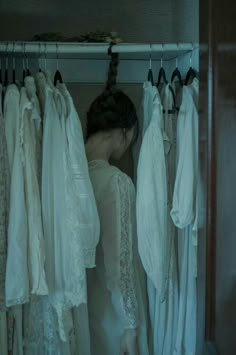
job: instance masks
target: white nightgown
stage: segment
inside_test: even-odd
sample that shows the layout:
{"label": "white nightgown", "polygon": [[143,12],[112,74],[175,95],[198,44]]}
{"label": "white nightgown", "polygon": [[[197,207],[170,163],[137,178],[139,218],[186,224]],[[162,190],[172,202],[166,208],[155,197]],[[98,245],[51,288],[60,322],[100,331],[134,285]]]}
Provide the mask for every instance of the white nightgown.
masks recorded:
{"label": "white nightgown", "polygon": [[148,276],[152,281],[159,294],[162,301],[165,299],[166,294],[169,266],[167,262],[170,251],[171,241],[168,234],[168,199],[165,151],[169,149],[168,138],[163,129],[163,119],[161,102],[156,87],[151,87],[154,93],[152,107],[152,118],[144,135],[139,157],[137,183],[137,202],[136,206],[137,224],[138,246],[140,256],[145,270]]}
{"label": "white nightgown", "polygon": [[[46,281],[45,268],[45,247],[43,231],[41,206],[41,202],[38,177],[38,172],[36,148],[36,144],[37,138],[34,120],[38,119],[41,120],[40,116],[36,117],[33,117],[33,105],[29,99],[27,93],[26,88],[22,86],[20,93],[20,125],[21,147],[21,151],[23,166],[25,195],[27,212],[28,234],[28,259],[31,293],[38,295],[44,295],[48,294],[48,289]],[[34,79],[26,76],[25,83],[29,82]]]}
{"label": "white nightgown", "polygon": [[9,306],[26,303],[29,299],[29,293],[30,289],[29,282],[28,259],[28,246],[27,215],[27,211],[24,190],[24,176],[21,152],[20,131],[20,94],[16,85],[12,84],[7,87],[4,102],[4,114],[6,138],[9,164],[10,180],[10,202],[9,213],[8,236],[8,249],[7,256],[6,279],[6,305]]}
{"label": "white nightgown", "polygon": [[[130,330],[137,334],[137,345],[140,355],[149,354],[147,339],[147,324],[146,319],[147,313],[146,304],[145,281],[144,274],[139,261],[135,235],[135,193],[133,184],[130,178],[115,167],[103,160],[94,160],[89,163],[90,174],[95,194],[100,220],[101,228],[100,241],[97,248],[96,261],[96,268],[88,271],[88,305],[91,336],[91,355],[119,355],[121,348],[121,340],[126,330]],[[130,354],[135,354],[133,347]]]}
{"label": "white nightgown", "polygon": [[[90,355],[89,347],[81,346],[81,334],[78,334],[78,323],[82,318],[84,322],[84,306],[87,301],[86,274],[85,267],[95,267],[95,248],[99,238],[99,219],[94,195],[89,175],[83,140],[81,125],[71,97],[64,84],[54,88],[48,73],[37,73],[36,82],[44,119],[43,151],[42,192],[43,216],[46,250],[46,268],[49,291],[49,296],[40,299],[34,298],[31,303],[26,309],[26,316],[27,322],[25,332],[28,338],[27,353],[59,355],[75,354]],[[34,319],[38,319],[38,324],[34,323]]]}
{"label": "white nightgown", "polygon": [[175,224],[179,228],[178,235],[179,265],[180,279],[179,302],[179,312],[175,353],[177,355],[192,355],[196,354],[197,299],[196,280],[197,258],[197,196],[198,174],[198,113],[197,108],[198,82],[196,78],[191,85],[183,88],[182,101],[178,117],[177,126],[177,169],[173,200],[173,207],[171,213],[172,218]]}
{"label": "white nightgown", "polygon": [[[166,111],[165,115],[162,114],[162,109],[158,93],[159,110],[156,110],[155,98],[156,88],[149,83],[144,86],[144,102],[147,102],[144,106],[144,118],[146,130],[144,131],[143,150],[139,163],[138,176],[138,191],[140,199],[137,208],[137,216],[139,216],[139,227],[143,222],[143,210],[154,211],[156,215],[161,214],[165,211],[165,218],[159,222],[166,224],[159,229],[156,224],[155,215],[152,220],[148,220],[150,224],[154,224],[155,233],[149,234],[150,244],[150,249],[145,257],[144,250],[140,251],[144,258],[153,253],[152,249],[157,241],[153,238],[160,238],[159,250],[160,254],[164,254],[166,263],[165,268],[161,272],[166,269],[166,273],[167,280],[165,294],[161,296],[160,292],[161,284],[157,282],[154,284],[152,279],[148,276],[148,286],[149,308],[152,330],[152,353],[163,355],[172,354],[174,349],[178,311],[178,286],[175,249],[174,240],[174,226],[169,215],[170,208],[171,182],[175,179],[171,176],[172,168],[171,163],[175,153],[173,141],[173,134],[172,117],[167,110],[172,108],[173,98],[169,89],[169,85],[164,87],[162,95],[163,103],[163,107]],[[137,231],[141,241],[145,239],[149,230],[143,226]],[[159,138],[163,149],[159,149],[150,139],[150,135],[156,136],[155,143]],[[162,196],[162,192],[160,188],[164,184],[166,187],[166,202],[157,199]],[[149,192],[156,198],[156,203],[146,197]],[[154,128],[154,125],[149,122],[156,119],[156,124],[160,121],[160,126]],[[164,169],[162,175],[156,172],[160,169]],[[149,175],[149,171],[153,169],[153,174]],[[159,159],[158,163],[152,164],[157,159]],[[149,155],[153,161],[147,160]],[[157,267],[154,261],[153,268]],[[166,234],[160,235],[164,230]],[[149,93],[149,99],[146,97]],[[162,129],[165,125],[165,131]],[[167,208],[164,206],[167,202]],[[152,258],[155,260],[155,254]]]}

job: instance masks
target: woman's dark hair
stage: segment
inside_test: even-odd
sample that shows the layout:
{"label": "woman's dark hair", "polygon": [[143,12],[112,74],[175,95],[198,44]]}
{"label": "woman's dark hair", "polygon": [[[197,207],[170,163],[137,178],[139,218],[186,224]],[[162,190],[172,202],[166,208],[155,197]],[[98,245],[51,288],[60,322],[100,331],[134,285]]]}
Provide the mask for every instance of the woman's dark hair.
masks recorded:
{"label": "woman's dark hair", "polygon": [[122,91],[117,89],[116,87],[117,67],[118,69],[119,58],[118,53],[110,53],[111,59],[109,67],[108,77],[105,88],[101,95],[96,98],[91,105],[87,114],[87,138],[96,133],[100,131],[108,131],[115,128],[130,129],[134,126],[138,124],[138,120],[134,104],[126,94]]}

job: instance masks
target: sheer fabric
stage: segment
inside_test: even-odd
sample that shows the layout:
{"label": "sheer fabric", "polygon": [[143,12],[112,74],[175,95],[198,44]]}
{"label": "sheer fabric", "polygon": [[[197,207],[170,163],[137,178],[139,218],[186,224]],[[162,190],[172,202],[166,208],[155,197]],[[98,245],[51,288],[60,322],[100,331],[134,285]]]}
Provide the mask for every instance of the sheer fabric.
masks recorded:
{"label": "sheer fabric", "polygon": [[[26,88],[22,86],[20,94],[20,111],[21,125],[20,129],[21,139],[21,152],[23,165],[25,194],[27,214],[28,234],[28,246],[29,254],[28,258],[31,294],[44,295],[48,294],[48,289],[46,281],[45,269],[45,247],[43,231],[41,207],[41,203],[37,170],[38,171],[37,163],[36,148],[37,137],[33,120],[35,120],[32,115],[33,106],[27,95]],[[40,119],[39,114],[36,119]]]}
{"label": "sheer fabric", "polygon": [[74,108],[73,102],[65,86],[54,87],[48,74],[38,73],[37,78],[38,90],[44,116],[43,153],[42,184],[42,198],[43,218],[46,248],[46,270],[49,289],[48,301],[55,309],[57,315],[59,335],[62,341],[67,340],[64,324],[64,315],[68,313],[71,308],[87,302],[87,295],[85,267],[94,267],[95,249],[99,235],[99,222],[94,195],[89,177],[83,142],[82,132],[78,116]]}
{"label": "sheer fabric", "polygon": [[9,306],[26,303],[29,299],[29,277],[27,259],[27,211],[24,190],[24,176],[21,155],[20,128],[20,94],[16,85],[12,84],[7,87],[4,102],[4,111],[5,129],[9,164],[10,178],[10,203],[9,212],[8,235],[8,248],[6,274],[6,305]]}
{"label": "sheer fabric", "polygon": [[[138,303],[142,297],[138,279],[138,264],[137,245],[135,249],[135,230],[133,227],[133,219],[135,215],[135,194],[134,187],[130,179],[116,168],[111,166],[107,162],[98,160],[89,162],[90,174],[93,185],[99,213],[101,226],[100,242],[97,249],[96,264],[96,268],[90,271],[88,275],[89,316],[91,327],[91,350],[92,354],[119,354],[122,344],[121,344],[124,334],[130,334],[129,342],[136,332],[140,350],[140,343],[143,343],[140,354],[148,354],[147,337],[144,330],[139,327],[140,322],[146,323],[142,302]],[[139,278],[143,278],[142,273]],[[133,329],[134,333],[129,331]]]}
{"label": "sheer fabric", "polygon": [[195,79],[191,85],[183,88],[182,102],[179,113],[177,125],[177,173],[174,191],[173,206],[171,213],[172,218],[175,224],[180,228],[178,232],[179,265],[180,275],[180,288],[179,311],[175,354],[196,354],[196,331],[197,321],[196,317],[197,311],[197,292],[196,287],[197,265],[197,201],[198,171],[198,115],[197,108],[198,86],[198,81]]}
{"label": "sheer fabric", "polygon": [[[99,240],[100,224],[93,190],[89,175],[87,159],[85,152],[83,134],[81,124],[72,99],[65,85],[61,83],[58,87],[64,98],[67,108],[67,114],[65,130],[67,141],[68,168],[72,178],[72,184],[68,184],[71,189],[71,200],[70,207],[69,216],[74,215],[74,219],[71,222],[71,228],[80,237],[83,253],[84,267],[90,268],[95,266],[95,249]],[[77,255],[77,260],[79,255],[75,252]]]}
{"label": "sheer fabric", "polygon": [[168,268],[168,277],[166,295],[164,302],[150,279],[148,279],[148,290],[150,315],[153,333],[153,353],[162,355],[173,354],[175,345],[178,315],[178,288],[177,267],[175,241],[176,231],[173,223],[169,214],[171,206],[174,178],[175,178],[174,167],[175,154],[174,123],[175,115],[169,113],[168,111],[173,108],[173,96],[169,84],[162,86],[161,97],[164,110],[163,120],[165,131],[168,136],[168,140],[164,140],[165,148],[166,173],[167,181],[168,203],[167,228],[167,238],[166,243],[163,247],[165,247],[166,265]]}
{"label": "sheer fabric", "polygon": [[165,150],[169,148],[168,143],[168,139],[163,129],[162,105],[156,87],[151,87],[154,93],[152,107],[152,117],[144,135],[139,157],[137,183],[137,208],[136,206],[138,243],[139,252],[145,271],[159,293],[162,300],[165,299],[167,285],[169,266],[167,262],[167,252],[169,252],[169,245],[170,239],[168,235],[168,201]]}

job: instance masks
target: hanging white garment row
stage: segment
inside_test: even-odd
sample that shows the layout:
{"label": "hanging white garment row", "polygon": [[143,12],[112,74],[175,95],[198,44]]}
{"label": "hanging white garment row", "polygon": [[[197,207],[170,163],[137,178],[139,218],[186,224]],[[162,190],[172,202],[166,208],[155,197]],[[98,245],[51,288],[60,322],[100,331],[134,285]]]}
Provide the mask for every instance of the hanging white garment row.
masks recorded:
{"label": "hanging white garment row", "polygon": [[[15,73],[16,79],[21,80],[22,76],[22,69],[24,62],[28,64],[32,72],[38,71],[40,61],[42,70],[46,66],[49,71],[53,73],[59,61],[59,66],[64,82],[71,83],[105,83],[109,58],[108,54],[109,43],[84,43],[50,42],[0,42],[0,56],[2,59],[2,74],[6,66],[6,61],[8,61],[8,67],[10,71],[13,66],[13,59],[16,67]],[[149,64],[150,54],[152,58],[152,67],[155,82],[160,66],[160,58],[162,57],[167,77],[170,79],[178,57],[179,69],[184,76],[189,68],[189,60],[191,53],[193,58],[192,64],[194,69],[198,70],[199,64],[198,54],[199,50],[197,43],[142,44],[128,43],[122,43],[113,46],[111,51],[120,53],[120,58],[119,71],[117,79],[117,83],[143,83],[146,79]],[[9,75],[11,78],[11,71]]]}

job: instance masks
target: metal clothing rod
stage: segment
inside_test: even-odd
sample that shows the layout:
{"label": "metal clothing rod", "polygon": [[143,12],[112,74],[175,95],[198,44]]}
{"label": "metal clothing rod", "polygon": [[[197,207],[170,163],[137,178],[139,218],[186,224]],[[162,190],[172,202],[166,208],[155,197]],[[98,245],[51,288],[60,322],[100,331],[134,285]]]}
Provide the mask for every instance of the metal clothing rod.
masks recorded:
{"label": "metal clothing rod", "polygon": [[[5,54],[22,53],[28,54],[29,53],[34,53],[39,55],[43,55],[46,53],[50,54],[51,53],[59,55],[62,54],[94,54],[98,53],[105,54],[107,53],[109,47],[109,43],[94,43],[50,42],[35,42],[5,41],[0,43],[0,52]],[[174,51],[178,52],[179,51],[190,51],[194,50],[198,48],[198,43],[177,43],[155,44],[122,43],[112,46],[112,51],[115,53],[158,53],[163,53]]]}

